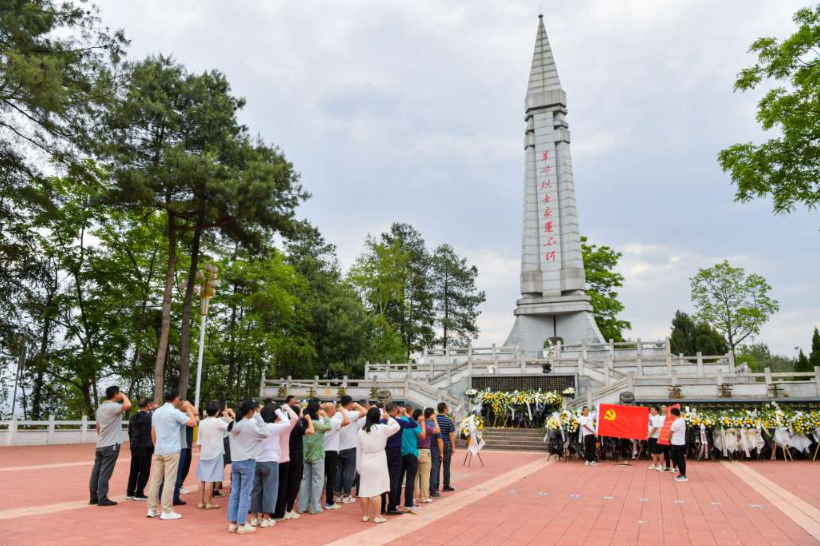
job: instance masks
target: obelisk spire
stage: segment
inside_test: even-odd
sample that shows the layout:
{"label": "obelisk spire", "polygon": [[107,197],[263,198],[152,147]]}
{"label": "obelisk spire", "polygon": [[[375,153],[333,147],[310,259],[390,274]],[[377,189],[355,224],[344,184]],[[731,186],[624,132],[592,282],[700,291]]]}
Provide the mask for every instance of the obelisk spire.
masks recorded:
{"label": "obelisk spire", "polygon": [[547,90],[561,89],[561,86],[553,54],[546,31],[543,20],[543,15],[539,15],[539,22],[533,56],[527,93],[528,94],[543,92]]}

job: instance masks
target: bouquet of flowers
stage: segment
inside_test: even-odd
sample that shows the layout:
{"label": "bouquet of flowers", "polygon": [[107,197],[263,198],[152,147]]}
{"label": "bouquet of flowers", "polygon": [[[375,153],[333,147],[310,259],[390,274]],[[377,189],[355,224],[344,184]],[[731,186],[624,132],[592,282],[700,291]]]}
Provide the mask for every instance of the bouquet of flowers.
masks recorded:
{"label": "bouquet of flowers", "polygon": [[459,424],[459,431],[461,436],[465,438],[469,436],[474,432],[479,440],[482,436],[484,428],[484,423],[481,417],[476,414],[472,414],[462,420]]}
{"label": "bouquet of flowers", "polygon": [[574,397],[576,393],[575,389],[572,387],[568,387],[562,391],[562,395],[568,397]]}
{"label": "bouquet of flowers", "polygon": [[479,391],[475,389],[471,388],[466,391],[465,392],[465,396],[466,396],[471,399],[474,400],[478,397],[479,393]]}

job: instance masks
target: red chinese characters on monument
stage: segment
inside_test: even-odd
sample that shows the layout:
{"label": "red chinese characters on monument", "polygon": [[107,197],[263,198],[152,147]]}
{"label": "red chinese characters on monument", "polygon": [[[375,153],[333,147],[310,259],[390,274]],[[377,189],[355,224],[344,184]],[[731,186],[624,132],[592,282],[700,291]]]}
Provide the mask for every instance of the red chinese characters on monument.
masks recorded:
{"label": "red chinese characters on monument", "polygon": [[555,164],[550,162],[551,150],[542,150],[537,152],[539,166],[537,171],[538,195],[538,211],[543,220],[542,227],[541,243],[543,247],[542,255],[544,263],[550,262],[555,263],[559,261],[558,251],[559,235],[559,225],[554,204],[557,199],[557,186],[554,174]]}

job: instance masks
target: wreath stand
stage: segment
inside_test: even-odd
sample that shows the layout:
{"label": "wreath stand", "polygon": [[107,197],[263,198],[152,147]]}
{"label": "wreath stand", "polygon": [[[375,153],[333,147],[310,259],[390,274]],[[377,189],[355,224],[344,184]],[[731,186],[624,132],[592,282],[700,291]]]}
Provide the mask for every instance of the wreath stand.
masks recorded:
{"label": "wreath stand", "polygon": [[[472,452],[468,449],[472,442],[472,436],[467,436],[467,447],[466,451],[467,453],[463,462],[461,466],[466,466],[470,467],[472,460]],[[481,457],[480,452],[476,454],[483,468],[485,466]]]}

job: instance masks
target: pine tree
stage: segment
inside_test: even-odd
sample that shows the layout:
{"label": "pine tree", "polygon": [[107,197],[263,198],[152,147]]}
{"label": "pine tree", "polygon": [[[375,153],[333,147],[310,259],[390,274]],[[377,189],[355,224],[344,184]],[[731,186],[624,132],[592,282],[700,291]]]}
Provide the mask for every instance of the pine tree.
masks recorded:
{"label": "pine tree", "polygon": [[808,358],[810,369],[807,371],[812,371],[816,367],[820,367],[820,333],[817,327],[815,327],[813,332],[812,339],[812,348]]}
{"label": "pine tree", "polygon": [[466,259],[459,257],[450,245],[444,244],[436,248],[433,254],[431,272],[437,319],[437,324],[441,331],[441,344],[445,347],[455,344],[468,343],[477,337],[478,331],[476,320],[479,314],[478,306],[485,301],[485,292],[477,290],[475,283],[478,273],[477,267],[468,265]]}
{"label": "pine tree", "polygon": [[812,371],[812,367],[808,358],[800,348],[798,357],[795,365],[794,372],[808,372]]}

